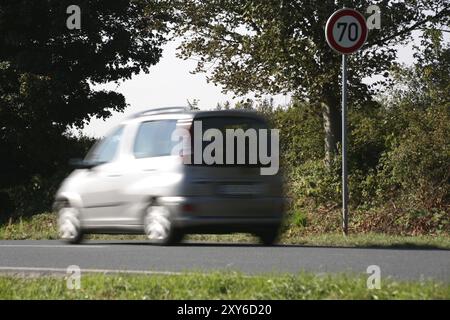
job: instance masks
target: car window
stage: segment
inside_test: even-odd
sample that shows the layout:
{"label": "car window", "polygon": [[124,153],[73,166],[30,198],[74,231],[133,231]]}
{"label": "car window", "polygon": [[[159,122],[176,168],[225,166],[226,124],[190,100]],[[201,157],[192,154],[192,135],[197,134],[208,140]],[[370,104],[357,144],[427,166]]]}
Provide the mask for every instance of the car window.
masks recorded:
{"label": "car window", "polygon": [[[224,116],[219,117],[215,116],[208,116],[204,117],[195,118],[195,121],[202,121],[202,133],[212,128],[217,129],[222,133],[223,137],[226,137],[226,130],[229,129],[235,129],[233,130],[241,129],[245,132],[249,129],[253,129],[257,130],[264,129],[269,129],[268,124],[263,120],[259,118],[248,117]],[[237,158],[238,153],[237,146],[238,148],[237,138],[234,138],[234,153],[233,165],[240,166],[250,166],[264,167],[265,165],[258,162],[257,164],[249,164],[250,160],[250,139],[246,138],[245,141],[245,156],[244,154],[245,164],[238,164]],[[270,139],[271,135],[269,131],[267,138],[268,153],[271,154]],[[210,142],[208,141],[202,140],[202,152]],[[257,153],[259,149],[259,137],[257,134],[255,144],[256,146]],[[194,165],[204,165],[203,160],[201,164],[195,164],[194,157],[192,153],[191,163]],[[226,159],[227,155],[227,150],[224,146],[223,153],[223,159]],[[191,138],[196,140],[195,131]],[[202,139],[202,137],[198,137],[198,139]],[[227,166],[231,166],[228,163]],[[191,143],[193,146],[193,141]]]}
{"label": "car window", "polygon": [[134,145],[134,154],[136,158],[142,158],[164,156],[170,155],[177,142],[171,140],[172,133],[176,128],[177,120],[157,120],[153,121],[143,122],[140,126],[137,133]]}
{"label": "car window", "polygon": [[108,162],[112,161],[114,157],[117,152],[119,144],[123,131],[123,125],[114,131],[110,135],[105,137],[96,145],[94,147],[88,154],[86,158],[87,160],[92,161],[104,163],[102,162]]}

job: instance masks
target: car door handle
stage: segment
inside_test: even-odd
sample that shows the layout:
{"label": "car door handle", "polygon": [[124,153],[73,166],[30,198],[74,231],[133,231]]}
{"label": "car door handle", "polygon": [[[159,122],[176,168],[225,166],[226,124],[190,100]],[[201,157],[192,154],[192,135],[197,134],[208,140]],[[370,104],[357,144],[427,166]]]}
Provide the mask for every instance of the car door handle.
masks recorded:
{"label": "car door handle", "polygon": [[119,177],[122,175],[120,174],[108,174],[108,177]]}
{"label": "car door handle", "polygon": [[156,170],[157,169],[149,168],[147,169],[143,169],[143,171],[148,172],[155,172]]}

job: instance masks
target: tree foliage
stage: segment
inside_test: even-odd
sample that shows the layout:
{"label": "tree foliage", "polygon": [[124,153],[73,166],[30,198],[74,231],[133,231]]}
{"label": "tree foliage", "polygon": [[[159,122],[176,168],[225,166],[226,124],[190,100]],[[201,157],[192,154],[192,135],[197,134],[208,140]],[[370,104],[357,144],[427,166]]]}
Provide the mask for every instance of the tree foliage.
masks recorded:
{"label": "tree foliage", "polygon": [[195,72],[207,72],[210,80],[239,95],[254,91],[263,94],[293,93],[298,99],[310,102],[321,110],[325,132],[325,149],[328,156],[337,152],[340,138],[340,93],[339,82],[341,58],[327,46],[324,36],[324,27],[329,16],[336,10],[345,6],[354,8],[364,13],[368,5],[377,4],[381,10],[381,30],[371,30],[366,44],[360,52],[351,56],[349,63],[349,99],[354,103],[366,103],[372,99],[375,88],[367,85],[363,82],[363,78],[380,74],[387,76],[398,54],[393,46],[410,40],[412,31],[438,24],[449,24],[450,9],[446,0],[368,1],[343,1],[327,0],[319,2],[307,0],[245,1],[210,0],[206,1],[190,0],[176,2],[180,13],[177,32],[186,38],[181,46],[180,56],[186,58],[196,58],[198,62]]}
{"label": "tree foliage", "polygon": [[93,84],[129,79],[132,75],[142,71],[147,72],[160,58],[170,16],[170,8],[164,2],[123,0],[112,1],[82,0],[77,3],[81,9],[81,29],[69,30],[66,26],[66,8],[74,2],[63,0],[5,0],[0,3],[0,146],[1,153],[0,166],[0,188],[22,183],[35,174],[45,173],[53,171],[66,147],[64,134],[72,126],[80,128],[92,117],[106,118],[111,115],[111,111],[122,111],[126,105],[123,95],[113,91],[93,90]]}

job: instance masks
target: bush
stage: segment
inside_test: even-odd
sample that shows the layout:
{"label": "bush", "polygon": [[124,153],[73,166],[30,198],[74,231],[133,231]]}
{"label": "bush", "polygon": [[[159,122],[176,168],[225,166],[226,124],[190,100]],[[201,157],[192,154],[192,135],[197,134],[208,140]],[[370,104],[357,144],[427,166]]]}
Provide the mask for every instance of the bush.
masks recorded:
{"label": "bush", "polygon": [[296,199],[295,205],[301,207],[308,206],[316,208],[320,206],[333,206],[340,202],[341,179],[340,170],[340,162],[336,160],[333,160],[329,167],[323,160],[310,160],[297,167],[291,169],[289,179],[289,188],[290,196],[294,199]]}
{"label": "bush", "polygon": [[323,126],[317,108],[309,104],[299,102],[294,100],[292,104],[286,107],[280,108],[267,108],[264,104],[257,108],[268,117],[272,127],[280,130],[280,162],[284,167],[291,168],[300,165],[308,160],[317,159],[321,159],[324,157],[323,136]]}
{"label": "bush", "polygon": [[393,140],[391,149],[386,152],[381,161],[379,179],[381,185],[380,191],[384,193],[379,195],[384,199],[394,197],[401,197],[404,203],[408,203],[410,207],[427,210],[434,208],[449,208],[450,180],[450,112],[448,106],[429,108],[423,111],[415,110],[407,112],[402,116],[410,118],[409,124],[402,134]]}
{"label": "bush", "polygon": [[45,173],[37,173],[24,183],[6,189],[0,190],[0,223],[6,221],[9,217],[28,216],[46,211],[50,211],[56,191],[62,181],[72,170],[68,163],[70,158],[83,157],[86,153],[89,147],[96,141],[92,138],[81,136],[76,137],[72,136],[65,136],[60,146],[51,146],[58,149],[58,159],[53,159]]}
{"label": "bush", "polygon": [[[446,106],[430,106],[426,108],[416,108],[399,104],[389,107],[385,104],[368,112],[363,113],[357,109],[351,112],[351,122],[349,154],[349,187],[350,227],[353,232],[381,232],[408,235],[446,233],[450,231],[449,197],[450,163],[450,109]],[[329,165],[315,155],[310,153],[309,160],[296,162],[292,161],[285,161],[288,185],[288,195],[292,199],[288,221],[293,226],[301,227],[306,232],[320,232],[339,231],[341,224],[341,157],[337,156]],[[311,139],[304,131],[298,130],[296,139],[304,141],[302,145],[309,145]],[[295,150],[289,150],[293,155]],[[293,147],[292,142],[288,149]],[[278,114],[279,119],[284,118]]]}

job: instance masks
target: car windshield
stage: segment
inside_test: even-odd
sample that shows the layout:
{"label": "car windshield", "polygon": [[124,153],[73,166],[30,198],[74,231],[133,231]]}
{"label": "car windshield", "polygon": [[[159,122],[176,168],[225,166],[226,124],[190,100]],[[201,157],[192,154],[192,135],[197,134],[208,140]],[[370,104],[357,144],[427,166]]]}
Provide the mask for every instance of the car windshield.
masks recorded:
{"label": "car windshield", "polygon": [[111,134],[105,137],[93,146],[86,156],[85,160],[92,162],[96,162],[103,163],[112,161],[114,157],[117,152],[120,140],[123,130],[123,125],[114,130]]}

